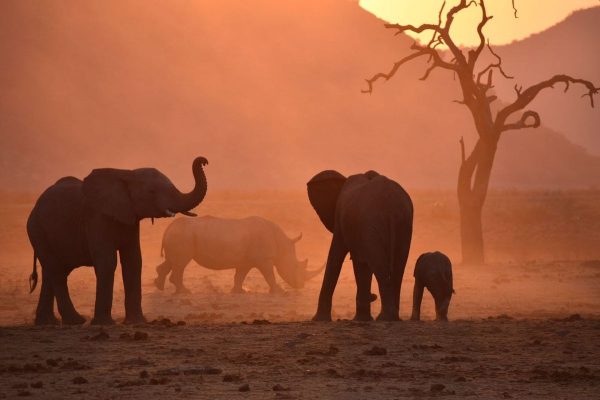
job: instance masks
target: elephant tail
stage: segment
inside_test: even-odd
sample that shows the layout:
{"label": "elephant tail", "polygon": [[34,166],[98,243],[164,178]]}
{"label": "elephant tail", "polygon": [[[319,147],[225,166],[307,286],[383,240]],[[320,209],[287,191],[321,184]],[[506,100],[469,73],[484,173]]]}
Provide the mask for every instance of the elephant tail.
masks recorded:
{"label": "elephant tail", "polygon": [[30,294],[31,293],[35,290],[38,281],[37,266],[37,256],[34,251],[33,260],[33,269],[32,273],[29,277]]}

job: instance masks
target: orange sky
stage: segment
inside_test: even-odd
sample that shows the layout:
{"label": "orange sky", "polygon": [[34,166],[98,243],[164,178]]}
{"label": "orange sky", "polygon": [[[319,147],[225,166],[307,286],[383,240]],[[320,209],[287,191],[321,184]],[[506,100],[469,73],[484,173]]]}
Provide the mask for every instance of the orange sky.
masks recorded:
{"label": "orange sky", "polygon": [[[486,2],[488,14],[495,16],[486,26],[486,32],[492,43],[497,45],[506,43],[526,37],[534,33],[542,31],[566,18],[569,14],[578,9],[587,8],[600,5],[598,0],[515,0],[519,18],[515,19],[512,10],[511,0],[495,0]],[[428,22],[435,23],[438,18],[438,14],[443,0],[360,0],[360,6],[383,19],[392,22],[417,25]],[[472,6],[467,10],[463,11],[460,16],[455,18],[453,34],[455,42],[466,45],[472,45],[478,42],[474,26],[482,14],[479,8]],[[445,10],[449,10],[453,5],[457,4],[458,0],[447,0]],[[430,39],[430,32],[426,40]]]}

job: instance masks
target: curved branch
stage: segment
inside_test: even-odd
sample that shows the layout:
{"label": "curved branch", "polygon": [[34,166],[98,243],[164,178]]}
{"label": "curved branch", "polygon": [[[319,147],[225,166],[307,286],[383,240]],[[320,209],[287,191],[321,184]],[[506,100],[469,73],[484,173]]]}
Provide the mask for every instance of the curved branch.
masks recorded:
{"label": "curved branch", "polygon": [[366,80],[368,87],[366,90],[361,90],[362,93],[372,93],[373,85],[377,80],[382,79],[386,81],[392,78],[403,64],[414,59],[428,54],[433,60],[432,64],[421,79],[422,80],[426,79],[434,68],[439,67],[446,69],[455,70],[455,66],[442,60],[437,50],[427,47],[423,47],[416,44],[416,42],[410,48],[417,51],[403,58],[395,63],[392,67],[389,72],[385,73],[381,72]]}
{"label": "curved branch", "polygon": [[[479,37],[480,42],[477,48],[473,51],[469,51],[469,64],[473,68],[476,62],[484,48],[486,43],[485,37],[483,33],[483,29],[486,24],[489,20],[493,18],[492,16],[488,16],[487,13],[485,4],[484,0],[480,0],[480,6],[482,10],[482,17],[477,27],[477,33]],[[488,42],[488,48],[489,46],[489,40]]]}
{"label": "curved branch", "polygon": [[[514,123],[505,125],[503,131],[520,129],[529,128],[538,128],[541,124],[540,117],[538,113],[534,111],[528,110],[522,114],[520,120]],[[533,123],[528,123],[527,121],[531,118],[533,118]]]}
{"label": "curved branch", "polygon": [[557,75],[547,80],[534,85],[524,90],[515,86],[517,94],[517,99],[511,104],[499,111],[494,124],[497,132],[506,130],[505,122],[512,114],[525,108],[531,103],[542,90],[549,88],[553,88],[556,83],[565,83],[565,89],[569,89],[569,84],[581,84],[587,89],[587,93],[584,93],[582,97],[589,96],[591,105],[594,108],[594,96],[600,91],[600,87],[595,87],[593,83],[589,81],[572,77],[564,74],[562,75]]}
{"label": "curved branch", "polygon": [[[503,76],[507,79],[514,79],[514,77],[509,75],[503,70],[502,65],[502,58],[498,54],[494,52],[490,44],[488,38],[487,46],[491,54],[497,59],[497,63],[492,63],[490,64],[478,74],[477,79],[477,83],[480,84],[481,78],[486,72],[491,71],[492,68],[497,68]],[[488,82],[488,85],[491,85],[491,82]]]}

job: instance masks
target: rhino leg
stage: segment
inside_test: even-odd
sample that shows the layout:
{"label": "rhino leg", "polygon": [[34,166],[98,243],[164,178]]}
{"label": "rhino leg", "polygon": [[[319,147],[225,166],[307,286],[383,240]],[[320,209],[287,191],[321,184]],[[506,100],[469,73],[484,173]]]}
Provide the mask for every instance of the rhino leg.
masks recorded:
{"label": "rhino leg", "polygon": [[164,261],[164,262],[157,266],[156,268],[157,276],[154,281],[155,286],[160,290],[164,290],[165,281],[168,274],[171,270],[171,268],[167,261]]}
{"label": "rhino leg", "polygon": [[277,283],[275,278],[274,271],[272,263],[265,262],[264,264],[258,267],[259,271],[261,272],[264,277],[270,288],[270,294],[279,293],[283,293],[284,291]]}
{"label": "rhino leg", "polygon": [[234,285],[231,292],[234,293],[245,293],[245,291],[242,286],[245,279],[250,270],[250,268],[246,267],[237,267],[236,270],[234,278]]}

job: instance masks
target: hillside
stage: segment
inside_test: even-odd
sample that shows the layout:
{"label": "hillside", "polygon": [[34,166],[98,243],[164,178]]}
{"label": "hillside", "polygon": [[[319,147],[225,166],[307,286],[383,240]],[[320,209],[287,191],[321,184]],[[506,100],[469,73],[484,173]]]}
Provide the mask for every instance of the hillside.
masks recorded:
{"label": "hillside", "polygon": [[[156,165],[185,189],[191,185],[190,162],[195,155],[204,155],[210,160],[209,177],[211,188],[299,188],[319,169],[336,168],[347,174],[374,168],[401,181],[406,187],[454,188],[459,156],[458,139],[464,135],[467,145],[474,145],[474,132],[466,109],[450,101],[458,97],[458,87],[451,77],[436,71],[428,82],[419,81],[424,64],[407,65],[394,80],[379,86],[371,96],[360,93],[365,77],[386,68],[408,50],[411,40],[392,36],[378,20],[352,2],[343,0],[273,1],[175,2],[168,7],[152,2],[125,1],[116,3],[68,1],[62,3],[7,1],[0,5],[0,52],[10,55],[0,60],[0,133],[2,137],[0,183],[5,189],[38,190],[64,175],[83,176],[97,166],[130,167]],[[600,181],[600,161],[555,132],[540,130],[510,134],[501,142],[492,182],[495,187],[587,187]]]}
{"label": "hillside", "polygon": [[[506,71],[515,76],[515,80],[497,84],[497,89],[500,96],[509,100],[514,98],[513,85],[517,83],[526,87],[555,75],[565,73],[577,78],[590,80],[600,87],[600,53],[598,43],[600,35],[600,7],[590,9],[576,12],[564,21],[545,31],[518,42],[497,48],[497,52],[502,55]],[[564,86],[543,93],[532,105],[540,113],[543,123],[563,133],[572,141],[584,147],[594,154],[600,155],[600,105],[593,110],[587,100],[580,97],[584,92],[581,87],[573,86],[569,93],[563,94]]]}

